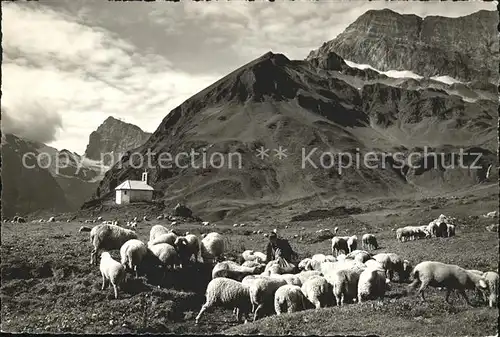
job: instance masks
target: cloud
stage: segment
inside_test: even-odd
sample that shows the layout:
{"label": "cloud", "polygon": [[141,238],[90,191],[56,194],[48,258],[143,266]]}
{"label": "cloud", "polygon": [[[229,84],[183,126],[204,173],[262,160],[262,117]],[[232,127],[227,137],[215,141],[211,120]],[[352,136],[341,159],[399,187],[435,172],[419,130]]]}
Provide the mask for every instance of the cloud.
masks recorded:
{"label": "cloud", "polygon": [[[21,136],[44,142],[59,148],[67,148],[82,153],[85,149],[89,134],[110,115],[124,118],[128,122],[136,124],[147,131],[154,131],[166,114],[189,97],[211,84],[221,76],[193,75],[174,68],[164,56],[145,53],[117,35],[102,28],[87,26],[71,20],[70,16],[57,12],[46,7],[27,8],[12,3],[4,6],[2,26],[4,37],[3,89],[2,106],[7,113],[7,126]],[[32,131],[35,126],[40,124],[40,132]],[[55,125],[52,130],[46,128],[51,122]],[[59,131],[54,142],[55,130]]]}
{"label": "cloud", "polygon": [[2,133],[11,133],[24,138],[39,142],[46,143],[54,141],[56,138],[58,129],[62,128],[62,117],[58,114],[45,110],[43,106],[36,102],[25,102],[14,114],[2,108]]}

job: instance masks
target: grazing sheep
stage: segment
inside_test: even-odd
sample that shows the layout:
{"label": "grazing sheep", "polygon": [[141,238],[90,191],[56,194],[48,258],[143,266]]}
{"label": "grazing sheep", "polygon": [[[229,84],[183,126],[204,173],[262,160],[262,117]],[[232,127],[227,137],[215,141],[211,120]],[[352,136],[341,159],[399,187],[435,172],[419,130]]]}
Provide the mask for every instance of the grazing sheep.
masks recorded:
{"label": "grazing sheep", "polygon": [[301,290],[299,286],[287,284],[280,287],[276,290],[274,297],[274,306],[276,314],[280,315],[284,312],[291,313],[303,310],[305,309],[305,297]]}
{"label": "grazing sheep", "polygon": [[284,280],[287,284],[292,285],[301,286],[302,284],[301,279],[295,274],[270,274],[269,277],[271,278],[280,279]]}
{"label": "grazing sheep", "polygon": [[488,218],[493,218],[498,217],[498,211],[491,211],[493,212],[489,212],[485,215],[483,215],[483,217]]}
{"label": "grazing sheep", "polygon": [[117,288],[122,284],[125,278],[125,270],[124,266],[117,261],[112,258],[109,252],[102,252],[101,255],[100,266],[100,270],[102,277],[103,282],[101,290],[103,290],[108,287],[110,282],[112,284],[114,291],[115,299],[119,298],[118,297],[118,292]]}
{"label": "grazing sheep", "polygon": [[352,259],[360,262],[363,263],[368,260],[371,259],[371,254],[365,251],[361,250],[355,250],[346,255],[346,259]]}
{"label": "grazing sheep", "polygon": [[90,232],[91,230],[91,228],[86,226],[82,226],[79,228],[79,232]]}
{"label": "grazing sheep", "polygon": [[242,266],[247,267],[249,267],[262,266],[263,270],[265,268],[265,264],[260,263],[255,261],[245,261],[242,265]]}
{"label": "grazing sheep", "polygon": [[370,259],[364,262],[365,264],[368,268],[379,269],[384,269],[382,270],[386,271],[383,265],[379,262],[373,259]]}
{"label": "grazing sheep", "polygon": [[450,237],[455,236],[455,225],[451,224],[447,224],[447,236]]}
{"label": "grazing sheep", "polygon": [[495,272],[491,271],[487,272],[485,272],[482,277],[485,279],[488,286],[488,290],[489,294],[488,298],[489,306],[493,308],[493,307],[497,307],[498,299],[499,274]]}
{"label": "grazing sheep", "polygon": [[324,277],[316,275],[308,278],[302,285],[301,290],[310,303],[311,302],[316,309],[322,308],[326,306],[332,302],[333,288]]}
{"label": "grazing sheep", "polygon": [[196,263],[198,260],[198,254],[200,250],[200,244],[197,236],[193,234],[187,234],[182,237],[177,237],[174,243],[174,247],[175,247],[181,259],[183,265],[188,261],[190,261],[193,255]]}
{"label": "grazing sheep", "polygon": [[251,308],[251,304],[249,292],[249,287],[244,285],[240,282],[226,278],[215,278],[209,282],[205,294],[206,300],[195,320],[196,324],[198,324],[201,317],[204,312],[214,306],[220,306],[232,309],[236,308],[236,314],[238,322],[240,322],[243,315],[250,313]]}
{"label": "grazing sheep", "polygon": [[[357,237],[355,234],[347,239],[347,242],[349,253],[352,252],[357,249]],[[347,252],[346,253],[347,255]]]}
{"label": "grazing sheep", "polygon": [[342,262],[346,260],[346,254],[341,253],[341,255],[340,253],[337,257],[337,261],[339,262]]}
{"label": "grazing sheep", "polygon": [[273,278],[257,278],[250,284],[249,289],[250,298],[252,305],[252,310],[254,314],[254,322],[259,316],[259,314],[264,307],[268,305],[271,307],[273,303],[275,293],[279,287],[287,284],[285,280],[281,279]]}
{"label": "grazing sheep", "polygon": [[97,256],[101,250],[108,250],[120,249],[123,244],[129,240],[138,238],[136,233],[132,230],[129,230],[118,226],[105,224],[107,225],[100,224],[92,228],[90,232],[90,241],[93,246],[90,263],[97,265]]}
{"label": "grazing sheep", "polygon": [[398,273],[399,281],[402,282],[407,280],[410,271],[409,262],[403,259],[396,254],[392,253],[381,253],[373,256],[372,258],[381,264],[386,271],[388,275],[389,280],[393,282],[394,272]]}
{"label": "grazing sheep", "polygon": [[152,227],[150,231],[150,237],[149,241],[152,241],[157,237],[163,234],[168,234],[169,232],[169,230],[163,226],[161,225],[156,225]]}
{"label": "grazing sheep", "polygon": [[332,255],[337,256],[342,252],[346,255],[349,251],[348,244],[346,239],[342,237],[333,237],[331,240],[332,244],[331,245]]}
{"label": "grazing sheep", "polygon": [[137,239],[131,239],[124,243],[120,249],[121,263],[124,267],[134,271],[137,278],[138,276],[138,268],[145,257],[148,253],[148,249],[146,245],[141,241]]}
{"label": "grazing sheep", "polygon": [[320,270],[322,262],[318,261],[319,260],[314,260],[310,258],[306,258],[300,261],[298,266],[299,270],[309,271],[314,270]]}
{"label": "grazing sheep", "polygon": [[383,299],[386,290],[387,284],[389,280],[386,278],[384,269],[376,268],[367,268],[360,274],[358,282],[358,304],[365,300],[374,299]]}
{"label": "grazing sheep", "polygon": [[173,246],[175,245],[175,242],[178,237],[175,233],[171,232],[165,234],[161,234],[157,236],[151,241],[148,242],[148,247],[150,247],[156,244],[163,243],[167,243]]}
{"label": "grazing sheep", "polygon": [[444,222],[438,222],[437,227],[436,233],[436,237],[447,237],[448,235],[448,227],[447,223],[443,221]]}
{"label": "grazing sheep", "polygon": [[398,228],[396,231],[396,237],[399,241],[404,242],[408,240],[414,240],[418,238],[426,238],[431,236],[427,226],[405,226],[407,227]]}
{"label": "grazing sheep", "polygon": [[165,279],[166,273],[168,268],[173,269],[176,265],[180,263],[180,260],[176,250],[172,245],[165,243],[159,243],[148,248],[152,255],[156,257],[155,262],[161,266],[163,270],[163,279]]}
{"label": "grazing sheep", "polygon": [[246,286],[250,286],[255,280],[265,278],[267,279],[271,277],[268,276],[258,275],[247,275],[242,279],[241,283]]}
{"label": "grazing sheep", "polygon": [[253,250],[245,250],[241,255],[245,261],[256,261],[262,263],[266,263],[267,261],[267,257],[264,253],[260,252],[257,252]]}
{"label": "grazing sheep", "polygon": [[362,248],[366,249],[370,249],[374,250],[378,249],[378,245],[376,237],[372,234],[364,234],[362,237]]}
{"label": "grazing sheep", "polygon": [[427,231],[431,234],[431,236],[437,237],[438,225],[437,221],[435,220],[434,220],[430,222],[427,227]]}
{"label": "grazing sheep", "polygon": [[311,257],[311,260],[319,261],[320,263],[325,262],[326,259],[326,255],[322,254],[316,254]]}
{"label": "grazing sheep", "polygon": [[266,264],[265,271],[262,273],[265,275],[278,274],[282,274],[293,273],[297,270],[295,265],[288,262],[284,259],[280,257],[279,257],[275,260],[270,261],[267,265]]}
{"label": "grazing sheep", "polygon": [[325,275],[325,279],[332,285],[333,289],[333,293],[335,297],[337,305],[341,306],[350,300],[356,299],[357,295],[357,288],[359,277],[363,270],[361,269],[354,268],[350,269],[338,269],[326,274]]}
{"label": "grazing sheep", "polygon": [[420,281],[421,284],[417,294],[420,294],[423,301],[426,301],[424,294],[424,290],[429,286],[436,287],[442,287],[446,288],[446,294],[445,301],[449,303],[449,296],[452,290],[456,289],[470,306],[471,304],[465,292],[466,289],[476,289],[480,291],[483,291],[488,288],[486,280],[483,276],[468,271],[456,265],[446,264],[440,262],[430,261],[425,261],[416,265],[411,274],[414,281],[409,285],[409,289],[415,289]]}
{"label": "grazing sheep", "polygon": [[223,237],[220,233],[212,232],[205,236],[201,242],[200,246],[201,256],[204,263],[212,263],[218,260],[222,260],[225,248]]}
{"label": "grazing sheep", "polygon": [[233,279],[237,281],[241,281],[245,276],[257,274],[261,273],[264,267],[260,265],[253,267],[245,267],[237,264],[237,263],[230,261],[224,261],[216,264],[212,271],[212,278],[214,279],[220,277],[228,278]]}

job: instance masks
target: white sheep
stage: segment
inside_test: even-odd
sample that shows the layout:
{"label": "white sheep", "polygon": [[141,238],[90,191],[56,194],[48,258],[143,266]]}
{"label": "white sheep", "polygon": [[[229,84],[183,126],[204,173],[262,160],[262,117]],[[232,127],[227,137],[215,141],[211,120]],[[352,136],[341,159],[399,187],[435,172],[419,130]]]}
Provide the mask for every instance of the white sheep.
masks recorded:
{"label": "white sheep", "polygon": [[378,249],[378,245],[376,237],[372,234],[367,234],[369,233],[362,235],[362,248],[366,249],[370,249],[374,250]]}
{"label": "white sheep", "polygon": [[156,244],[163,243],[167,243],[173,246],[175,245],[175,242],[178,237],[175,233],[171,232],[169,232],[165,234],[161,234],[157,236],[151,241],[148,242],[148,247],[150,247]]}
{"label": "white sheep", "polygon": [[298,276],[297,274],[270,274],[269,277],[271,278],[280,279],[284,280],[287,284],[292,285],[301,286],[302,284],[301,280]]}
{"label": "white sheep", "polygon": [[447,236],[450,237],[455,236],[455,230],[456,232],[455,225],[451,224],[447,224]]}
{"label": "white sheep", "polygon": [[[352,252],[357,249],[357,237],[355,234],[347,239],[347,244],[349,252],[349,253]],[[347,255],[347,252],[346,253]]]}
{"label": "white sheep", "polygon": [[372,258],[382,264],[383,268],[387,271],[388,277],[392,282],[394,276],[394,272],[398,273],[400,283],[404,281],[408,278],[410,270],[409,262],[406,260],[404,260],[396,254],[392,253],[381,253],[373,256]]}
{"label": "white sheep", "polygon": [[325,279],[332,285],[333,289],[333,293],[335,297],[337,305],[341,306],[347,301],[356,299],[357,295],[357,289],[359,277],[363,270],[364,269],[352,268],[347,269],[337,269],[329,273],[325,274]]}
{"label": "white sheep", "polygon": [[380,268],[375,268],[371,267],[366,269],[360,274],[358,282],[358,304],[365,300],[374,299],[378,298],[383,299],[385,292],[387,289],[387,285],[389,282],[385,275],[385,270]]}
{"label": "white sheep", "polygon": [[376,260],[374,259],[370,259],[364,262],[364,264],[369,268],[377,269],[381,269],[385,271],[387,271],[386,270],[382,264]]}
{"label": "white sheep", "polygon": [[218,260],[222,260],[225,248],[225,245],[223,237],[221,234],[215,232],[211,232],[204,237],[200,244],[201,257],[204,263],[212,263]]}
{"label": "white sheep", "polygon": [[322,262],[317,261],[319,260],[314,260],[310,258],[306,258],[300,261],[298,266],[299,270],[309,271],[316,270],[320,270],[320,269]]}
{"label": "white sheep", "polygon": [[249,292],[250,298],[252,305],[252,311],[254,314],[254,321],[258,318],[261,311],[266,305],[272,306],[274,298],[275,293],[279,287],[287,284],[285,280],[281,279],[273,278],[257,278],[249,285]]}
{"label": "white sheep", "polygon": [[446,294],[445,301],[449,303],[449,296],[452,290],[456,289],[470,306],[471,304],[465,292],[466,289],[476,289],[482,292],[483,291],[488,288],[486,280],[483,276],[468,271],[458,266],[434,261],[425,261],[416,265],[411,274],[414,281],[409,285],[409,289],[415,289],[420,281],[420,286],[417,293],[421,295],[422,300],[426,301],[424,294],[424,290],[429,286],[436,287],[442,287],[446,288]]}
{"label": "white sheep", "polygon": [[103,290],[108,287],[110,282],[112,284],[114,291],[115,299],[119,298],[118,297],[118,292],[117,288],[122,284],[125,278],[125,268],[118,261],[114,260],[108,252],[102,252],[101,255],[100,266],[100,270],[102,277],[103,282],[101,290]]}
{"label": "white sheep", "polygon": [[212,271],[212,278],[214,279],[219,277],[223,277],[233,279],[239,281],[241,281],[245,276],[250,275],[261,273],[264,267],[261,265],[253,267],[245,267],[237,264],[237,263],[230,261],[224,261],[216,264]]}
{"label": "white sheep", "polygon": [[90,232],[90,241],[93,246],[90,263],[97,265],[97,257],[101,249],[109,251],[111,250],[120,249],[123,244],[129,240],[133,239],[137,239],[138,237],[135,231],[126,229],[118,226],[112,225],[105,225],[101,224],[92,228]]}
{"label": "white sheep", "polygon": [[163,279],[165,279],[166,273],[168,268],[172,269],[181,262],[176,250],[172,245],[165,243],[159,243],[148,248],[152,255],[156,257],[156,262],[162,266],[163,270]]}
{"label": "white sheep", "polygon": [[245,261],[256,261],[262,263],[266,263],[267,261],[267,257],[264,253],[252,250],[245,250],[241,255]]}
{"label": "white sheep", "polygon": [[265,264],[260,263],[255,261],[245,261],[242,265],[242,266],[247,267],[251,267],[262,266],[263,270],[265,268]]}
{"label": "white sheep", "polygon": [[493,308],[497,306],[498,300],[498,294],[499,278],[499,274],[495,272],[491,271],[487,272],[485,272],[482,277],[485,279],[488,286],[488,291],[489,293],[488,298],[489,306]]}
{"label": "white sheep", "polygon": [[300,287],[295,285],[286,284],[278,288],[275,293],[274,298],[274,306],[276,314],[280,315],[285,312],[291,313],[303,310],[306,308],[305,300],[305,296],[302,292]]}
{"label": "white sheep", "polygon": [[320,271],[319,271],[313,270],[315,271],[303,271],[297,274],[295,274],[299,279],[302,285],[310,278],[316,276],[320,276],[322,275]]}
{"label": "white sheep", "polygon": [[347,255],[342,253],[338,255],[337,256],[337,260],[338,262],[342,262],[346,260],[347,256]]}
{"label": "white sheep", "polygon": [[124,267],[134,271],[137,278],[138,276],[138,268],[141,264],[143,260],[148,254],[148,247],[141,241],[137,239],[131,239],[124,243],[120,249],[121,263]]}
{"label": "white sheep", "polygon": [[350,251],[349,250],[346,237],[338,237],[336,236],[331,239],[331,245],[332,255],[338,256],[342,251],[345,255],[346,254]]}
{"label": "white sheep", "polygon": [[303,293],[309,302],[317,309],[327,306],[330,302],[332,298],[333,290],[332,286],[327,281],[323,276],[315,275],[308,278],[302,285],[301,289]]}
{"label": "white sheep", "polygon": [[295,270],[295,265],[291,264],[279,256],[276,260],[269,261],[267,265],[266,264],[265,271],[261,274],[265,275],[278,274],[282,274],[293,273]]}
{"label": "white sheep", "polygon": [[156,225],[152,227],[150,231],[150,236],[149,241],[153,241],[157,236],[164,234],[168,234],[169,232],[169,230],[165,227],[161,225]]}
{"label": "white sheep", "polygon": [[244,285],[240,282],[226,278],[215,278],[209,282],[205,294],[206,300],[196,318],[196,324],[198,324],[201,317],[204,312],[214,306],[222,306],[232,308],[236,308],[236,314],[238,322],[240,322],[243,315],[250,313],[251,307],[251,303],[249,293],[249,287]]}
{"label": "white sheep", "polygon": [[91,230],[92,229],[86,226],[82,226],[79,228],[79,232],[90,232]]}
{"label": "white sheep", "polygon": [[326,255],[322,254],[314,254],[311,258],[311,260],[317,261],[321,263],[326,261]]}
{"label": "white sheep", "polygon": [[180,257],[183,264],[188,261],[190,261],[193,256],[196,263],[198,260],[198,256],[200,249],[200,244],[199,240],[197,236],[193,234],[186,234],[185,236],[177,237],[174,243],[174,246],[179,254]]}
{"label": "white sheep", "polygon": [[346,259],[352,259],[360,262],[363,263],[368,260],[371,259],[371,254],[363,250],[355,250],[346,255]]}
{"label": "white sheep", "polygon": [[250,286],[255,280],[265,278],[267,279],[271,277],[268,276],[258,275],[246,275],[241,281],[241,283],[247,286]]}

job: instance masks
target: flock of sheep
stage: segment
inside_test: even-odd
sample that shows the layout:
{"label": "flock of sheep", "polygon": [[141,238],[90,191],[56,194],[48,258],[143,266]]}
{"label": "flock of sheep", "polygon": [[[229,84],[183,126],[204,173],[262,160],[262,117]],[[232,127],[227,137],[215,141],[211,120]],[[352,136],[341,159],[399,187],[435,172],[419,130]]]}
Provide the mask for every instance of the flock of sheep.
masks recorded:
{"label": "flock of sheep", "polygon": [[[419,288],[417,292],[425,302],[424,292],[427,286],[445,288],[447,302],[452,291],[457,290],[470,305],[465,289],[476,290],[492,308],[497,305],[499,273],[493,271],[485,272],[464,269],[458,266],[434,261],[424,261],[412,268],[409,261],[393,253],[374,254],[369,251],[378,249],[377,238],[372,234],[363,234],[361,242],[363,250],[357,250],[357,236],[337,236],[338,227],[331,241],[331,255],[317,254],[302,260],[295,265],[279,257],[272,261],[266,261],[266,254],[250,250],[242,252],[238,261],[224,260],[225,248],[224,238],[220,233],[212,232],[199,238],[187,232],[182,236],[160,225],[152,226],[148,243],[140,241],[135,231],[108,223],[103,223],[91,229],[90,238],[93,248],[91,255],[91,264],[97,264],[97,257],[101,251],[100,269],[103,281],[103,291],[110,283],[114,289],[114,297],[118,298],[118,288],[125,278],[126,269],[132,271],[138,276],[138,268],[145,265],[162,270],[164,278],[169,268],[180,267],[195,262],[213,265],[212,276],[205,293],[206,301],[196,317],[197,324],[206,310],[217,305],[232,309],[239,322],[250,313],[256,321],[267,308],[279,314],[303,310],[383,298],[396,274],[400,283],[412,279],[409,290]],[[441,236],[446,226],[446,237],[450,232],[449,228],[456,219],[442,215],[425,228],[416,226],[431,236]],[[397,238],[418,238],[418,231],[398,231]],[[114,260],[107,251],[120,249],[121,262]]]}

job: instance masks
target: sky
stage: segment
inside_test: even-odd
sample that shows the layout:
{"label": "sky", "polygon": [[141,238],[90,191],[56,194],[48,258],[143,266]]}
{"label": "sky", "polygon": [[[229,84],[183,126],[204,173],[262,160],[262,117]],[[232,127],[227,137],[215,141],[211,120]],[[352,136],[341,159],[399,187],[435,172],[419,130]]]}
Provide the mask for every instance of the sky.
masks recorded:
{"label": "sky", "polygon": [[111,2],[99,0],[44,0],[36,2],[2,2],[3,61],[2,66],[2,131],[83,154],[90,135],[109,115],[137,125],[147,132],[154,132],[165,116],[182,102],[240,66],[270,51],[284,54],[291,59],[304,59],[310,51],[333,39],[367,10],[389,8],[401,14],[415,14],[420,16],[437,15],[452,17],[464,16],[482,9],[495,10],[497,2],[424,2],[306,1],[246,2],[242,1],[220,2]]}

